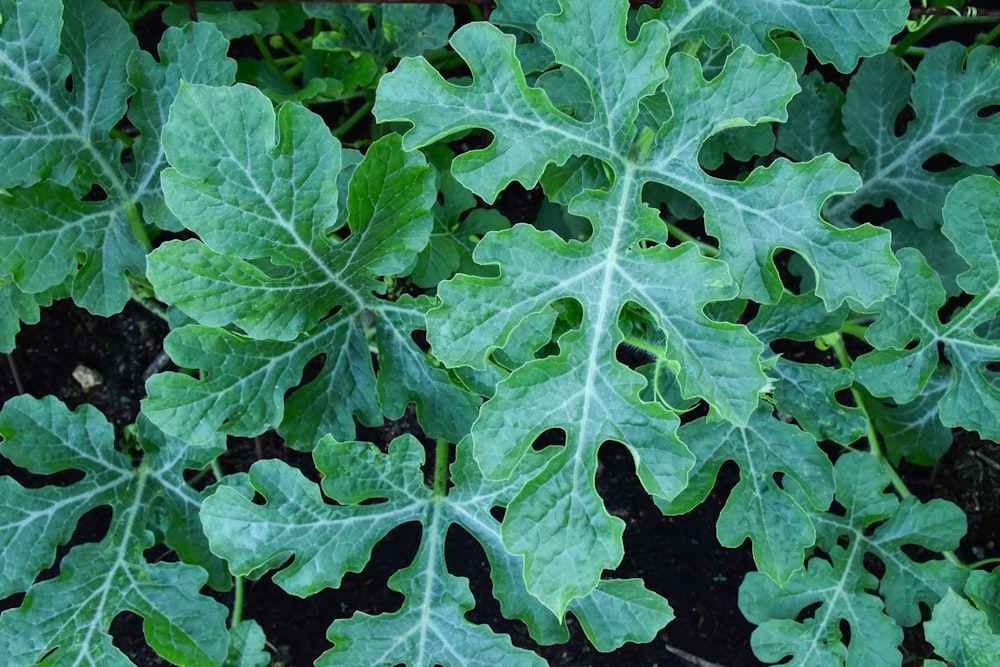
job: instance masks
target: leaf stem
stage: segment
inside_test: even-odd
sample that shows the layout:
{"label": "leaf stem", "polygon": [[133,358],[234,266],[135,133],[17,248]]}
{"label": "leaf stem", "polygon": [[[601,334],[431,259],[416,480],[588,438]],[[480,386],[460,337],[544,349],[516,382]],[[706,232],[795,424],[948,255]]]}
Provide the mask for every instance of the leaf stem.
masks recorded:
{"label": "leaf stem", "polygon": [[435,463],[433,495],[437,497],[442,497],[447,496],[450,444],[446,439],[439,438],[436,440],[435,455]]}
{"label": "leaf stem", "polygon": [[696,245],[706,257],[717,257],[719,254],[719,249],[700,240],[682,229],[674,223],[668,221],[664,221],[670,235],[671,235],[682,241],[690,242]]}
{"label": "leaf stem", "polygon": [[234,599],[230,627],[235,629],[242,621],[242,609],[244,601],[244,577],[234,575]]}
{"label": "leaf stem", "polygon": [[336,138],[340,139],[355,125],[370,112],[373,106],[373,101],[369,99],[336,129],[332,133]]}
{"label": "leaf stem", "polygon": [[[866,436],[869,446],[869,451],[889,475],[893,488],[902,499],[913,495],[892,464],[887,460],[879,442],[878,435],[872,420],[863,394],[852,383],[851,392],[856,404],[867,415]],[[823,337],[823,342],[828,343],[835,352],[839,362],[843,368],[850,370],[852,366],[852,361],[847,351],[841,333],[837,332]],[[969,567],[960,560],[954,552],[949,550],[940,552],[943,557],[957,567],[968,569]]]}
{"label": "leaf stem", "polygon": [[164,320],[169,320],[165,310],[155,299],[154,291],[151,284],[144,277],[134,276],[129,277],[130,298],[150,312]]}
{"label": "leaf stem", "polygon": [[142,217],[136,202],[130,198],[126,198],[125,211],[127,217],[130,223],[133,233],[138,241],[142,243],[147,252],[152,249],[152,243],[144,227]]}

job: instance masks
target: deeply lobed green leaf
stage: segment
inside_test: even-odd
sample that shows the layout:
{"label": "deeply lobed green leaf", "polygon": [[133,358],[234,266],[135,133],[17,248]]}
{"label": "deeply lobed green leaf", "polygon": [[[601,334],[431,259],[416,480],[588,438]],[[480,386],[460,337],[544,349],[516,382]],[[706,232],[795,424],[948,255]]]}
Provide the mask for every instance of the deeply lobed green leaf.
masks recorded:
{"label": "deeply lobed green leaf", "polygon": [[[548,428],[560,428],[566,435],[565,447],[513,500],[503,527],[506,545],[525,557],[528,588],[557,613],[596,586],[602,569],[615,567],[621,557],[621,524],[605,512],[593,486],[597,447],[607,439],[621,441],[633,452],[640,480],[653,496],[669,500],[684,487],[690,456],[674,434],[679,421],[660,406],[637,401],[641,380],[613,359],[622,337],[616,322],[628,302],[649,312],[665,343],[664,360],[676,373],[683,395],[704,397],[717,417],[746,425],[767,382],[759,365],[760,345],[744,327],[711,320],[702,313],[707,304],[740,296],[768,302],[783,290],[771,256],[781,246],[801,254],[818,274],[818,293],[830,309],[849,298],[871,304],[891,291],[897,271],[886,233],[867,226],[844,234],[818,219],[818,208],[827,197],[856,189],[859,180],[850,169],[827,156],[799,166],[782,160],[736,183],[707,175],[698,164],[699,149],[709,137],[725,129],[785,119],[784,106],[796,91],[793,70],[780,60],[737,48],[719,75],[708,81],[696,59],[679,53],[663,68],[669,45],[667,26],[655,20],[644,23],[633,41],[627,38],[623,5],[599,1],[562,4],[561,11],[537,18],[538,33],[564,71],[582,78],[588,118],[570,118],[527,80],[510,37],[483,23],[457,30],[450,43],[469,65],[473,79],[467,86],[446,82],[424,61],[407,58],[381,82],[374,112],[380,120],[408,120],[413,126],[404,136],[404,147],[421,146],[469,128],[484,128],[493,136],[489,146],[457,156],[451,171],[460,182],[490,202],[512,180],[530,187],[561,164],[602,164],[566,188],[570,213],[588,219],[594,232],[583,244],[525,228],[488,234],[476,248],[475,261],[500,267],[500,278],[458,277],[439,286],[442,305],[429,313],[428,336],[436,355],[449,366],[483,367],[492,351],[505,346],[521,323],[561,299],[575,299],[583,308],[579,330],[558,340],[559,354],[525,364],[500,383],[472,430],[477,460],[489,478],[508,477],[535,438]],[[704,258],[691,246],[665,247],[666,228],[641,197],[643,186],[653,181],[682,191],[704,209],[706,230],[720,240],[720,261]]]}
{"label": "deeply lobed green leaf", "polygon": [[[495,593],[505,615],[523,620],[534,637],[545,644],[565,640],[567,634],[554,615],[526,591],[522,577],[522,559],[507,552],[500,541],[500,523],[489,514],[493,507],[506,505],[520,478],[499,483],[485,480],[469,456],[468,440],[459,444],[452,469],[454,485],[446,496],[432,494],[422,481],[423,448],[412,436],[395,439],[386,454],[366,442],[339,443],[328,437],[313,451],[324,494],[341,505],[325,503],[317,486],[280,461],[259,462],[252,467],[248,479],[223,486],[204,503],[203,521],[214,550],[226,558],[235,572],[256,577],[295,558],[274,576],[274,581],[291,593],[304,596],[339,584],[344,573],[363,569],[375,544],[392,528],[410,521],[420,522],[423,532],[415,560],[390,578],[388,586],[404,594],[404,604],[396,613],[360,614],[333,622],[327,634],[335,647],[322,656],[317,664],[392,664],[423,665],[496,664],[541,664],[539,657],[511,645],[509,639],[462,618],[475,602],[465,581],[448,572],[444,556],[447,532],[452,525],[462,526],[481,544],[489,560]],[[610,651],[629,640],[647,641],[673,616],[665,601],[634,580],[606,582],[594,595],[577,602],[572,608],[596,646]],[[626,628],[607,621],[626,613],[635,620]],[[543,464],[547,456],[534,453],[527,471]],[[254,491],[264,496],[265,504],[253,503]]]}
{"label": "deeply lobed green leaf", "polygon": [[[167,337],[166,348],[183,367],[207,369],[200,380],[183,374],[161,374],[151,380],[143,411],[167,431],[199,441],[221,429],[247,437],[277,426],[295,448],[311,449],[323,434],[354,437],[354,416],[374,426],[383,414],[398,419],[411,401],[428,435],[460,439],[473,418],[477,399],[451,384],[441,370],[432,368],[411,334],[425,327],[426,300],[384,299],[384,276],[405,275],[427,242],[432,223],[430,209],[434,199],[433,174],[419,154],[400,151],[398,136],[390,135],[372,145],[364,159],[352,169],[341,209],[342,149],[318,116],[295,104],[284,104],[275,113],[267,97],[246,85],[228,88],[185,86],[178,95],[164,134],[164,146],[173,166],[163,176],[166,202],[185,226],[199,234],[199,239],[167,242],[150,254],[148,274],[160,297],[179,307],[204,326],[178,328]],[[321,355],[327,356],[317,376],[285,400],[285,393],[299,382],[306,364]],[[380,354],[378,380],[367,350],[366,330],[373,327]]]}
{"label": "deeply lobed green leaf", "polygon": [[[67,485],[26,489],[9,477],[0,478],[6,500],[0,508],[0,533],[6,546],[2,558],[0,596],[25,591],[23,604],[0,615],[0,649],[10,665],[31,665],[45,657],[54,664],[72,660],[89,665],[131,664],[112,643],[108,628],[119,612],[130,611],[143,617],[146,640],[162,657],[192,665],[219,665],[230,643],[225,626],[226,608],[200,592],[210,575],[216,588],[227,584],[221,563],[210,554],[198,524],[199,494],[184,481],[184,470],[202,468],[222,450],[219,443],[196,449],[141,424],[138,439],[147,452],[139,469],[114,448],[114,433],[99,411],[87,405],[72,413],[54,398],[37,399],[22,395],[6,402],[0,414],[0,452],[12,462],[39,476],[75,469],[86,473],[80,481]],[[58,562],[59,576],[36,583],[37,574],[54,562],[56,548],[67,541],[84,512],[103,505],[112,507],[111,530],[98,542],[76,545]],[[176,550],[183,562],[149,562],[143,552],[154,544],[154,537]]]}
{"label": "deeply lobed green leaf", "polygon": [[939,278],[916,249],[901,249],[899,257],[904,269],[897,292],[874,310],[879,319],[867,330],[866,339],[877,348],[857,359],[854,368],[857,379],[876,396],[889,396],[898,403],[909,403],[924,391],[940,362],[938,346],[943,343],[944,355],[951,365],[948,388],[939,399],[940,419],[945,426],[958,426],[979,432],[986,438],[1000,440],[1000,393],[996,381],[997,374],[989,365],[1000,360],[1000,343],[990,327],[1000,308],[1000,185],[994,177],[974,176],[960,182],[949,195],[944,210],[943,232],[970,268],[956,278],[962,290],[973,297],[970,303],[957,311],[945,323],[940,320],[939,309],[945,304],[945,294]]}
{"label": "deeply lobed green leaf", "polygon": [[[939,553],[954,548],[965,531],[965,516],[958,507],[939,499],[924,504],[909,496],[902,501],[883,490],[889,483],[889,475],[869,453],[851,453],[841,456],[835,465],[836,499],[844,513],[810,513],[817,528],[817,541],[826,556],[814,556],[782,586],[760,573],[749,573],[740,588],[740,607],[749,620],[758,625],[751,638],[753,651],[763,661],[794,665],[901,665],[903,659],[898,649],[903,637],[902,629],[920,622],[920,603],[935,604],[952,587],[961,586],[968,572],[944,559],[914,560],[902,548],[916,545]],[[866,553],[877,557],[886,570],[879,578],[865,567]]]}

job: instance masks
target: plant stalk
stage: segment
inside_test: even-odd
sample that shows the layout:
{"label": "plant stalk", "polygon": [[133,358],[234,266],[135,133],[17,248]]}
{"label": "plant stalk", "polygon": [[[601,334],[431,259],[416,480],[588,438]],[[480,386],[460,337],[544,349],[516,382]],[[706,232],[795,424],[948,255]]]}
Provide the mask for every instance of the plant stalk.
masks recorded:
{"label": "plant stalk", "polygon": [[445,439],[439,437],[436,441],[435,454],[435,465],[433,495],[437,497],[443,497],[447,495],[450,446],[450,443]]}

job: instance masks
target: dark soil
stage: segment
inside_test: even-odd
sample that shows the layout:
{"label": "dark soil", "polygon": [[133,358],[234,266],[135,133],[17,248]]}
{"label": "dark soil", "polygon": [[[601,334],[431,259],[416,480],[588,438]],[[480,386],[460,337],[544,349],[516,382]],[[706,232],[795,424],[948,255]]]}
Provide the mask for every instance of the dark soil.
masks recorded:
{"label": "dark soil", "polygon": [[[490,591],[485,556],[477,544],[457,528],[448,537],[449,568],[469,579],[478,604],[467,616],[511,635],[515,644],[535,650],[552,665],[757,665],[748,645],[752,628],[737,609],[737,591],[744,574],[754,568],[747,545],[737,551],[720,547],[715,538],[715,520],[739,472],[732,466],[724,467],[716,491],[698,509],[682,517],[663,517],[637,484],[630,457],[623,447],[608,444],[602,449],[598,488],[610,511],[626,521],[626,557],[613,576],[643,578],[648,587],[668,598],[677,616],[651,644],[627,645],[612,655],[594,651],[570,616],[571,641],[563,645],[539,648],[530,640],[523,625],[502,618]],[[106,319],[94,317],[64,301],[45,310],[40,324],[23,328],[11,357],[24,392],[37,396],[56,395],[72,407],[88,401],[103,411],[119,431],[134,420],[143,392],[144,378],[159,354],[166,325],[141,307],[130,304],[122,315]],[[247,584],[245,615],[263,626],[277,659],[288,665],[308,665],[329,647],[324,631],[332,621],[361,610],[371,613],[396,610],[403,598],[386,587],[387,578],[413,558],[419,538],[419,527],[411,525],[399,527],[378,545],[368,566],[362,573],[348,575],[340,589],[321,593],[304,600],[289,596],[267,578]],[[995,491],[1000,485],[1000,446],[960,433],[950,452],[933,469],[904,465],[901,472],[913,491],[923,498],[944,497],[960,505],[969,517],[969,532],[957,554],[968,563],[994,554],[1000,501]],[[309,456],[285,448],[278,437],[270,433],[251,440],[233,439],[221,462],[225,473],[246,469],[258,458],[282,458],[316,478]],[[167,664],[145,647],[139,618],[123,613],[111,627],[117,644],[139,666]],[[100,541],[107,527],[106,517],[97,512],[86,515],[73,542]],[[82,364],[99,372],[104,382],[85,391],[73,377],[73,369]],[[400,422],[364,431],[363,437],[386,442],[409,425],[406,417]],[[0,372],[0,401],[19,392],[9,365]],[[0,473],[26,476],[0,457]],[[0,610],[20,605],[21,595],[0,601]],[[921,641],[918,632],[909,641],[918,651]]]}

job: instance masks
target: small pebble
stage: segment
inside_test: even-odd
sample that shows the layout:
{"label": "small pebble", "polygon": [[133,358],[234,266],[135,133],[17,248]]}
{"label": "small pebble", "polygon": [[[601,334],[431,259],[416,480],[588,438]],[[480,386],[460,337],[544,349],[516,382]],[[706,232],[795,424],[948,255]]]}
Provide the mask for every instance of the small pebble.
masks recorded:
{"label": "small pebble", "polygon": [[82,364],[78,364],[72,372],[72,377],[81,387],[86,394],[90,389],[103,383],[103,377],[98,371]]}

